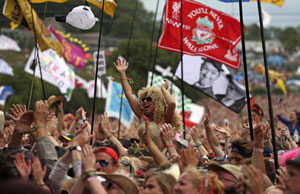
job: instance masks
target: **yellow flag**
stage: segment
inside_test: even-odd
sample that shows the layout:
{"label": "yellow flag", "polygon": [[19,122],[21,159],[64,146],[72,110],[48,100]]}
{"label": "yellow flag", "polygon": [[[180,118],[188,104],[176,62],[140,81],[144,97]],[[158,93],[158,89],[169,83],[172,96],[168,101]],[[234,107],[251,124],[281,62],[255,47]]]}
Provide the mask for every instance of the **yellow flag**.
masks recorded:
{"label": "yellow flag", "polygon": [[33,9],[31,11],[31,7],[27,0],[17,0],[21,9],[22,12],[26,20],[29,27],[33,33],[35,33],[39,46],[42,51],[51,48],[57,52],[61,57],[63,50],[63,49],[61,44],[47,28],[43,23],[38,17],[36,13]]}
{"label": "yellow flag", "polygon": [[281,79],[278,79],[275,86],[280,89],[281,89],[281,90],[284,94],[285,96],[287,94],[287,90],[284,82],[283,79],[279,78]]}
{"label": "yellow flag", "polygon": [[[280,7],[282,7],[283,3],[284,5],[284,0],[261,0],[261,2],[266,3],[268,3],[279,6]],[[252,1],[258,1],[256,0],[249,0]]]}
{"label": "yellow flag", "polygon": [[[113,18],[114,16],[115,11],[117,7],[116,1],[115,3],[114,0],[105,0],[104,5],[104,12]],[[102,4],[103,4],[102,0],[85,0],[88,2],[94,5],[95,5],[101,9],[102,9]]]}
{"label": "yellow flag", "polygon": [[49,2],[60,3],[64,3],[70,0],[31,0],[31,3],[44,3]]}
{"label": "yellow flag", "polygon": [[16,24],[21,24],[21,23],[23,19],[23,15],[19,5],[15,0],[5,0],[3,8],[3,15]]}

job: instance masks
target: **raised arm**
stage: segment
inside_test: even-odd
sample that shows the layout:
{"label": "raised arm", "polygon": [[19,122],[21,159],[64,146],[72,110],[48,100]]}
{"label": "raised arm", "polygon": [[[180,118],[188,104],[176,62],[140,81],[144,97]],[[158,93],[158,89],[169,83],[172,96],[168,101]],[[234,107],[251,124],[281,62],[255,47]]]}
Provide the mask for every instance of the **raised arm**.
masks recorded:
{"label": "raised arm", "polygon": [[213,132],[209,124],[210,120],[210,108],[208,105],[206,112],[204,123],[207,139],[216,156],[219,157],[223,158],[224,156],[224,152],[223,152],[219,142],[216,136]]}
{"label": "raised arm", "polygon": [[142,114],[142,112],[140,108],[138,100],[133,96],[132,89],[129,83],[128,84],[128,79],[126,75],[126,71],[128,67],[128,61],[126,64],[125,60],[119,59],[118,59],[114,64],[118,72],[119,72],[122,85],[125,95],[128,100],[132,110],[138,118],[141,118]]}
{"label": "raised arm", "polygon": [[165,114],[168,123],[172,123],[173,121],[174,112],[176,107],[175,99],[174,98],[167,90],[169,86],[169,84],[167,80],[164,80],[164,84],[161,87],[161,91],[168,105],[168,110],[167,108],[166,116]]}
{"label": "raised arm", "polygon": [[149,132],[149,121],[147,117],[144,117],[145,121],[145,129],[142,135],[143,142],[146,144],[148,149],[158,166],[162,167],[163,168],[167,168],[171,166],[171,164],[165,156],[159,149],[155,143],[154,143],[150,137]]}
{"label": "raised arm", "polygon": [[108,116],[106,112],[100,116],[100,121],[98,129],[100,133],[104,133],[107,138],[108,139],[114,144],[117,146],[121,156],[126,156],[127,154],[126,150],[124,148],[121,143],[110,131],[110,125]]}

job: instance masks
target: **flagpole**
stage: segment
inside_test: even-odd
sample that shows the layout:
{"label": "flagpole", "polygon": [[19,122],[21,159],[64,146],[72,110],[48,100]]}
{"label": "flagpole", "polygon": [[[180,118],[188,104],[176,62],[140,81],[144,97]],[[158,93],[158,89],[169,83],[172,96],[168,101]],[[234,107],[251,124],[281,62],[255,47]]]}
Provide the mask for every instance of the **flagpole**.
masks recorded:
{"label": "flagpole", "polygon": [[165,5],[164,7],[161,19],[159,30],[157,38],[157,42],[155,52],[154,60],[152,68],[152,73],[150,85],[151,86],[153,85],[154,73],[154,71],[156,63],[158,52],[158,44],[160,36],[162,30],[163,18],[165,11]]}
{"label": "flagpole", "polygon": [[244,28],[243,13],[242,0],[239,0],[239,4],[240,22],[241,29],[242,45],[243,62],[244,68],[244,77],[246,90],[247,106],[248,114],[249,126],[251,141],[254,141],[253,128],[251,111],[250,96],[248,78],[248,74],[247,65],[246,54],[245,41],[244,32]]}
{"label": "flagpole", "polygon": [[[156,19],[159,5],[159,1],[161,0],[157,0],[156,8],[153,24],[152,33],[150,45],[149,57],[148,64],[148,73],[150,70],[150,65],[152,57],[152,46],[154,37],[155,27]],[[148,81],[148,76],[146,76],[146,86]],[[150,86],[152,86],[152,81],[151,84]],[[153,71],[152,73],[154,73]],[[155,64],[154,65],[155,67]]]}
{"label": "flagpole", "polygon": [[180,33],[181,43],[180,41],[181,45],[181,54],[180,52],[181,56],[181,89],[182,97],[181,95],[182,99],[182,114],[183,128],[184,132],[183,130],[184,139],[186,139],[186,135],[185,118],[184,101],[184,84],[183,79],[184,81],[183,72],[183,0],[181,0],[181,18]]}
{"label": "flagpole", "polygon": [[[33,96],[33,92],[35,83],[36,64],[38,64],[40,73],[40,78],[42,86],[43,95],[43,99],[45,100],[47,99],[46,94],[43,78],[42,73],[40,60],[39,55],[39,50],[37,42],[37,36],[34,23],[33,10],[32,3],[30,2],[31,9],[32,21],[32,25],[34,34],[35,46],[34,62],[35,63],[34,68],[33,75],[32,79],[30,92],[28,102],[28,109],[30,109],[32,97]],[[43,16],[42,20],[44,21],[45,16],[47,9],[47,3],[45,7]],[[44,24],[43,22],[41,28],[41,32],[40,36],[42,33],[42,31]]]}
{"label": "flagpole", "polygon": [[[94,125],[95,113],[96,102],[97,86],[98,71],[99,61],[99,55],[101,42],[102,28],[104,12],[105,0],[103,0],[102,3],[101,19],[100,24],[100,28],[98,40],[97,57],[96,64],[96,68],[94,84],[94,93],[93,102],[92,113],[91,130],[91,134],[93,134]],[[90,144],[92,144],[92,138],[90,141]]]}
{"label": "flagpole", "polygon": [[273,152],[275,163],[275,169],[277,169],[279,168],[277,151],[276,144],[276,137],[274,123],[273,111],[272,107],[272,103],[270,87],[269,76],[268,71],[269,73],[268,67],[266,53],[266,48],[264,36],[264,30],[262,17],[262,13],[261,4],[260,0],[257,0],[258,9],[259,17],[260,29],[262,42],[263,52],[263,56],[265,71],[266,82],[268,98],[269,112],[270,121],[272,138]]}
{"label": "flagpole", "polygon": [[[131,29],[129,34],[129,38],[127,48],[127,50],[126,59],[128,63],[128,59],[130,51],[130,46],[131,40],[134,24],[135,19],[137,10],[138,2],[138,0],[136,0],[135,8],[134,13],[132,18]],[[120,139],[120,130],[121,124],[122,108],[123,102],[124,90],[122,90],[120,102],[119,120],[118,127],[118,139]]]}

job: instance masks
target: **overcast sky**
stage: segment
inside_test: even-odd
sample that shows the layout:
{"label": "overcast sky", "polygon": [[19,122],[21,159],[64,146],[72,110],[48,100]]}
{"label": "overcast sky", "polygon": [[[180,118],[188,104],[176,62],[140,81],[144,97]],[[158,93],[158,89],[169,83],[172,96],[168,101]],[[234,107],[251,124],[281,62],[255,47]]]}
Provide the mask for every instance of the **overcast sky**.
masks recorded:
{"label": "overcast sky", "polygon": [[[300,0],[285,0],[285,2],[281,8],[275,5],[267,3],[261,3],[263,10],[268,13],[271,17],[271,21],[269,26],[273,26],[278,27],[285,28],[289,26],[295,27],[300,26]],[[236,3],[224,3],[217,0],[195,0],[213,8],[219,10],[237,18],[239,21],[239,6],[238,2]],[[255,2],[244,2],[243,4],[244,22],[246,25],[256,23],[260,20],[258,18],[257,3]],[[143,2],[146,9],[155,12],[156,5],[158,0],[139,0]],[[159,4],[158,19],[160,19],[162,12],[164,4],[166,0],[159,0]]]}

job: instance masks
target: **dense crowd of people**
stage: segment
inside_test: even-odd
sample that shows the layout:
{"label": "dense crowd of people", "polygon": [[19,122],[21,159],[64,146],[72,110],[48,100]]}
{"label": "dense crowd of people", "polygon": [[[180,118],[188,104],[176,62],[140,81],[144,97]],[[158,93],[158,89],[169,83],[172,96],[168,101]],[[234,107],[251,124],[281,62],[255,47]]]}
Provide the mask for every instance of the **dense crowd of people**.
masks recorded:
{"label": "dense crowd of people", "polygon": [[298,103],[292,104],[288,103],[296,96],[286,96],[282,99],[274,99],[274,120],[276,139],[276,147],[280,168],[275,169],[271,129],[267,114],[268,106],[266,99],[259,97],[255,97],[255,104],[251,106],[254,140],[251,142],[249,125],[246,112],[239,114],[233,113],[213,102],[203,101],[201,105],[208,105],[202,122],[190,129],[186,129],[184,138],[181,118],[175,109],[176,105],[173,97],[168,91],[168,84],[167,80],[160,88],[152,87],[142,88],[138,93],[138,100],[134,97],[126,73],[128,66],[123,60],[117,60],[114,65],[119,73],[124,92],[134,113],[137,118],[129,129],[122,129],[119,138],[117,127],[114,120],[105,113],[96,118],[93,131],[90,122],[83,107],[79,108],[75,113],[64,113],[62,97],[51,96],[48,100],[35,102],[35,110],[27,110],[25,105],[13,104],[9,109],[9,118],[0,117],[0,185],[1,193],[44,193],[79,194],[83,193],[100,194],[195,194],[223,194],[248,193],[257,194],[290,193],[300,193],[300,169],[299,132],[300,118],[296,109]]}

